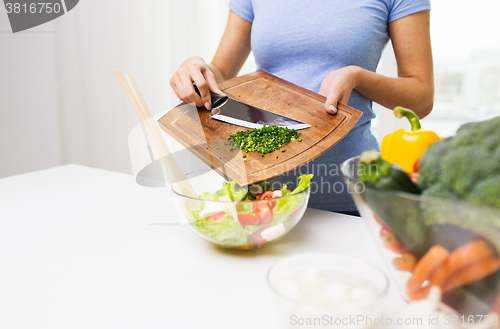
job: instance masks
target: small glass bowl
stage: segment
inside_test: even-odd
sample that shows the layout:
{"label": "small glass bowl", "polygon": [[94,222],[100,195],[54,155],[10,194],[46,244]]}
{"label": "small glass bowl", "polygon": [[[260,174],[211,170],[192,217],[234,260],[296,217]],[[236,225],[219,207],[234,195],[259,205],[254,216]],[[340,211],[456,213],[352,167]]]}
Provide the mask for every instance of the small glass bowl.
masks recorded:
{"label": "small glass bowl", "polygon": [[282,318],[290,328],[323,328],[327,326],[342,328],[365,328],[382,313],[389,287],[389,281],[387,275],[376,266],[351,257],[332,254],[300,254],[283,258],[270,268],[267,275],[267,281]]}

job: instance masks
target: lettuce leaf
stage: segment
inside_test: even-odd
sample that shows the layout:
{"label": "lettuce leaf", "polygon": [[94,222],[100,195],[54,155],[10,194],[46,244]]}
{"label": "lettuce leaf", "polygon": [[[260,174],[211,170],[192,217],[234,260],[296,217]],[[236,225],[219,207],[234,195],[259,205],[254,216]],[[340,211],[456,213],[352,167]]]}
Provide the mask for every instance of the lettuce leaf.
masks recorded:
{"label": "lettuce leaf", "polygon": [[270,225],[274,225],[283,222],[306,201],[306,195],[302,194],[298,194],[309,187],[313,175],[311,174],[309,175],[304,175],[299,177],[299,182],[297,187],[292,192],[288,192],[285,184],[283,184],[282,197],[277,200],[277,204],[273,212],[273,218]]}
{"label": "lettuce leaf", "polygon": [[286,184],[283,184],[283,188],[281,190],[282,194],[281,196],[283,197],[289,194],[290,193],[292,193],[288,191],[287,186]]}
{"label": "lettuce leaf", "polygon": [[204,192],[198,196],[199,199],[206,200],[218,201],[219,199],[219,197],[215,194],[208,192]]}
{"label": "lettuce leaf", "polygon": [[222,220],[217,221],[206,218],[200,218],[200,210],[192,210],[189,218],[188,218],[191,224],[199,233],[218,244],[234,246],[241,245],[247,242],[247,237],[263,226],[261,225],[250,225],[243,227],[237,220],[235,221],[231,215],[225,214]]}
{"label": "lettuce leaf", "polygon": [[203,192],[198,198],[204,200],[209,200],[218,201],[222,197],[228,197],[232,201],[239,201],[243,199],[247,193],[247,188],[242,188],[238,185],[236,181],[229,182],[224,182],[222,188],[214,193],[207,192]]}
{"label": "lettuce leaf", "polygon": [[310,175],[303,175],[299,177],[299,182],[298,186],[290,193],[295,194],[301,192],[306,189],[310,186],[311,180],[313,178],[313,174],[308,174]]}

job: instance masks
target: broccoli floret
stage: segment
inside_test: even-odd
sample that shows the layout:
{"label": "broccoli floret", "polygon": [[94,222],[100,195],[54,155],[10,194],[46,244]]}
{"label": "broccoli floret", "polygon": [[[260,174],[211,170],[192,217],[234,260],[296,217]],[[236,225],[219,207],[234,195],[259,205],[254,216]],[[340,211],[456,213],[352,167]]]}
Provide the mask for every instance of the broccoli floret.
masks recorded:
{"label": "broccoli floret", "polygon": [[454,200],[462,199],[474,204],[500,206],[500,178],[495,177],[500,177],[500,116],[490,120],[465,124],[458,131],[456,136],[433,143],[424,153],[420,162],[420,170],[419,185],[424,188],[423,195]]}
{"label": "broccoli floret", "polygon": [[453,148],[457,148],[461,146],[465,146],[473,144],[478,145],[482,142],[483,138],[479,128],[477,127],[479,123],[477,122],[470,122],[472,123],[467,123],[461,126],[458,130],[456,136],[454,136],[450,146]]}
{"label": "broccoli floret", "polygon": [[422,193],[423,196],[439,198],[457,201],[458,200],[460,200],[460,197],[451,190],[442,184],[438,183],[424,190]]}
{"label": "broccoli floret", "polygon": [[466,200],[473,204],[487,206],[493,206],[500,207],[500,175],[497,175],[486,179],[478,183],[467,196]]}
{"label": "broccoli floret", "polygon": [[466,196],[471,190],[477,182],[484,178],[491,176],[495,171],[498,166],[496,162],[492,159],[487,151],[481,148],[471,145],[467,146],[463,146],[450,152],[442,159],[441,168],[441,173],[440,182],[452,190],[459,195]]}
{"label": "broccoli floret", "polygon": [[490,120],[479,122],[466,123],[459,128],[456,135],[453,139],[453,141],[450,146],[456,148],[459,146],[472,145],[484,148],[487,150],[491,150],[492,141],[496,141],[496,146],[500,141],[500,117],[497,117]]}
{"label": "broccoli floret", "polygon": [[359,179],[363,182],[368,182],[374,184],[382,177],[389,175],[391,168],[391,164],[385,160],[381,158],[380,153],[375,150],[371,150],[362,153],[357,164],[358,168],[358,173]]}
{"label": "broccoli floret", "polygon": [[440,140],[431,144],[424,153],[420,161],[419,170],[420,173],[419,178],[419,185],[422,189],[439,181],[440,177],[441,169],[440,165],[443,157],[447,152],[452,138],[446,138],[448,139]]}

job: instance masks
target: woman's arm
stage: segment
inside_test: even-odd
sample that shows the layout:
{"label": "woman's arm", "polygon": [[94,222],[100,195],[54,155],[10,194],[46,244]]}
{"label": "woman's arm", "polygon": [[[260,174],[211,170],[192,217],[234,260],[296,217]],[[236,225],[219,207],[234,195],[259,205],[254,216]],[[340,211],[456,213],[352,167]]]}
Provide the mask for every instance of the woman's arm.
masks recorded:
{"label": "woman's arm", "polygon": [[[251,28],[252,24],[230,11],[227,25],[217,51],[211,64],[209,65],[201,58],[196,56],[188,58],[175,73],[170,81],[171,86],[178,97],[183,101],[190,103],[194,102],[199,107],[205,106],[209,110],[211,109],[210,90],[215,93],[223,94],[217,83],[236,76],[239,71],[245,62],[251,50],[250,39]],[[201,95],[201,97],[196,94],[193,85],[193,81],[197,86]]]}
{"label": "woman's arm", "polygon": [[211,63],[210,67],[217,71],[216,77],[218,82],[220,82],[235,77],[243,66],[251,51],[251,46],[250,37],[252,24],[230,11],[229,16],[228,23],[216,53]]}
{"label": "woman's arm", "polygon": [[389,23],[389,33],[392,41],[398,68],[398,78],[391,78],[383,76],[356,66],[350,66],[333,71],[325,78],[319,92],[328,97],[324,107],[331,113],[335,113],[337,102],[346,103],[353,88],[366,97],[390,109],[400,105],[414,110],[421,119],[430,113],[433,107],[434,85],[433,68],[429,26],[430,16],[429,11],[422,11]]}

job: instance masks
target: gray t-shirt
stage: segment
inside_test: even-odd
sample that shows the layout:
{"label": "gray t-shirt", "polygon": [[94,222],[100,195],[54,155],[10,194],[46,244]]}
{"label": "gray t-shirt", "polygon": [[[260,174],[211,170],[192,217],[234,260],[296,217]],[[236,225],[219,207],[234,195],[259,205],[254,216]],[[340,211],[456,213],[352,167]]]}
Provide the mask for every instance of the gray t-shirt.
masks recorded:
{"label": "gray t-shirt", "polygon": [[[229,6],[234,13],[252,23],[251,44],[258,70],[265,71],[310,90],[318,93],[322,80],[333,70],[350,65],[356,65],[368,70],[375,71],[383,49],[389,40],[388,23],[414,13],[430,9],[430,0],[362,0],[356,1],[332,0],[231,0]],[[370,132],[370,121],[375,117],[370,100],[353,90],[347,105],[362,111],[363,116],[352,131],[340,142],[323,155],[299,170],[303,173],[311,173],[315,175],[311,189],[310,207],[333,211],[351,211],[356,209],[343,181],[338,167],[344,160],[357,155],[366,150],[378,149],[378,144]],[[280,178],[280,182],[295,182],[298,173],[291,173]]]}

